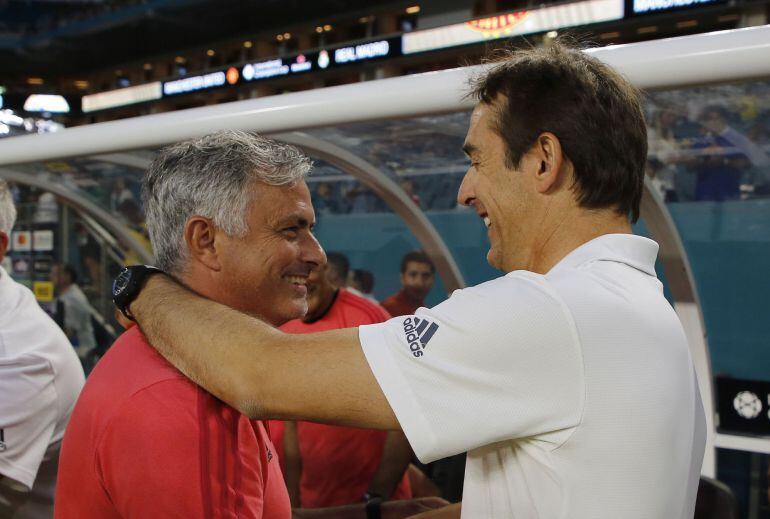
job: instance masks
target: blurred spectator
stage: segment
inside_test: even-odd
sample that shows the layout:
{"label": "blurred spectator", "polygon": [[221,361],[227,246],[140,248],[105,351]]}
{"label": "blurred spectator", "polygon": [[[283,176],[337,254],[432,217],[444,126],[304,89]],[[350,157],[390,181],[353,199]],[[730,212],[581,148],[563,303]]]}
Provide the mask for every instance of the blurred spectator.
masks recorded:
{"label": "blurred spectator", "polygon": [[[412,455],[411,449],[402,431],[383,431],[331,426],[306,422],[286,422],[283,440],[283,449],[285,464],[285,476],[293,506],[307,508],[325,507],[357,503],[365,500],[364,495],[396,499],[412,498],[406,470]],[[332,269],[328,264],[314,268],[307,280],[308,310],[303,318],[290,321],[280,328],[289,333],[307,333],[353,327],[385,321],[390,317],[383,308],[340,288],[326,276]],[[276,448],[280,449],[275,433],[278,428],[270,423]]]}
{"label": "blurred spectator", "polygon": [[51,270],[51,280],[55,287],[57,298],[57,308],[64,314],[57,317],[70,341],[75,348],[81,361],[85,360],[90,352],[96,347],[92,318],[94,312],[85,295],[77,283],[77,273],[71,265],[65,264],[56,264]]}
{"label": "blurred spectator", "polygon": [[354,294],[369,300],[375,303],[379,303],[373,295],[374,281],[374,276],[369,270],[355,269],[350,271],[348,278],[348,290]]}
{"label": "blurred spectator", "polygon": [[59,206],[57,201],[55,195],[49,192],[43,192],[38,197],[33,219],[36,224],[54,224],[59,222]]}
{"label": "blurred spectator", "polygon": [[315,195],[313,199],[313,204],[315,212],[320,215],[340,213],[340,203],[334,199],[331,187],[327,182],[320,182],[316,184]]}
{"label": "blurred spectator", "polygon": [[[135,200],[132,198],[123,201],[118,209],[125,219],[127,224],[129,233],[144,250],[152,253],[152,248],[142,212],[139,206]],[[137,251],[122,240],[119,244],[123,250],[124,254],[124,263],[127,265],[134,265],[143,263]]]}
{"label": "blurred spectator", "polygon": [[327,259],[328,269],[327,276],[331,283],[337,287],[342,288],[346,287],[349,274],[350,264],[348,258],[344,254],[337,252],[327,252]]}
{"label": "blurred spectator", "polygon": [[738,199],[740,195],[741,176],[753,165],[766,165],[767,157],[761,149],[753,144],[743,135],[727,124],[727,114],[724,107],[713,105],[704,109],[701,115],[702,136],[694,142],[693,149],[697,152],[690,162],[691,167],[696,174],[696,187],[695,198],[699,201],[721,201]]}
{"label": "blurred spectator", "polygon": [[400,181],[400,186],[407,195],[418,207],[422,204],[419,196],[415,190],[415,184],[413,180],[408,178],[405,178]]}
{"label": "blurred spectator", "polygon": [[383,210],[383,204],[379,198],[368,188],[360,184],[356,184],[345,194],[350,208],[349,211],[352,213],[365,213],[378,212]]}
{"label": "blurred spectator", "polygon": [[647,173],[663,200],[667,202],[677,201],[678,197],[675,184],[678,170],[678,165],[681,161],[679,145],[674,135],[674,129],[676,121],[676,114],[668,108],[662,108],[653,115],[651,125],[648,129],[648,152]]}
{"label": "blurred spectator", "polygon": [[100,259],[101,249],[99,245],[91,235],[83,222],[77,221],[74,226],[75,245],[80,258],[81,272],[85,271],[85,275],[86,279],[82,280],[83,286],[88,293],[88,287],[96,292],[101,291],[100,281],[102,278],[102,272],[100,264]]}
{"label": "blurred spectator", "polygon": [[120,207],[126,202],[130,201],[135,203],[135,198],[131,190],[126,187],[125,179],[121,177],[117,177],[114,181],[109,197],[110,210],[115,214],[117,214]]}
{"label": "blurred spectator", "polygon": [[[6,271],[0,267],[0,380],[0,494],[0,517],[11,519],[53,518],[54,495],[61,439],[78,395],[84,383],[84,374],[77,357],[64,334],[39,306],[30,290],[12,280]],[[16,215],[15,208],[5,182],[0,181],[0,262],[5,255]]]}
{"label": "blurred spectator", "polygon": [[402,287],[400,291],[384,300],[381,304],[392,316],[411,315],[420,307],[424,305],[424,301],[432,288],[434,281],[435,267],[428,255],[421,251],[411,251],[402,258],[400,267]]}

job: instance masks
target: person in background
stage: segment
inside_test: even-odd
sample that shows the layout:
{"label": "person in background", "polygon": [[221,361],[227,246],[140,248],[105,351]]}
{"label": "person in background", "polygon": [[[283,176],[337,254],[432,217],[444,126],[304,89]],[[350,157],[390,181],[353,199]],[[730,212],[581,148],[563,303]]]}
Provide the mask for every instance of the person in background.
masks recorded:
{"label": "person in background", "polygon": [[96,342],[92,322],[92,314],[93,310],[85,295],[77,283],[77,274],[74,268],[68,264],[58,264],[53,266],[51,273],[51,280],[56,291],[57,299],[57,308],[61,309],[63,315],[57,317],[63,329],[75,348],[82,362],[96,346]]}
{"label": "person in background", "polygon": [[743,173],[751,167],[752,146],[746,137],[727,125],[727,113],[723,107],[714,105],[705,108],[701,114],[702,136],[693,143],[694,154],[689,163],[696,175],[695,201],[719,201],[736,200],[740,198],[740,187]]}
{"label": "person in background", "polygon": [[313,204],[315,212],[319,215],[333,214],[341,212],[338,201],[334,199],[331,187],[327,182],[318,182],[315,189],[315,195],[313,198]]}
{"label": "person in background", "polygon": [[120,207],[127,201],[135,202],[134,196],[131,190],[126,186],[124,177],[117,177],[114,181],[109,197],[109,205],[112,213],[118,215],[120,214]]}
{"label": "person in background", "polygon": [[430,292],[434,283],[435,267],[428,255],[421,251],[412,251],[403,256],[400,266],[400,278],[402,286],[400,291],[384,300],[381,304],[392,316],[412,315],[419,308],[423,306],[425,299]]}
{"label": "person in background", "polygon": [[[402,432],[342,427],[300,421],[286,422],[283,440],[286,479],[293,506],[308,508],[328,507],[366,501],[373,498],[394,499],[407,499],[412,497],[406,470],[412,455],[411,448]],[[345,288],[340,288],[328,278],[328,273],[333,270],[327,264],[316,267],[307,278],[308,310],[304,317],[290,321],[280,328],[288,333],[308,333],[382,322],[391,318],[382,307],[353,294]],[[276,429],[271,421],[271,432]]]}
{"label": "person in background", "polygon": [[402,189],[407,195],[418,207],[421,205],[421,201],[420,197],[416,192],[415,184],[414,180],[408,178],[404,178],[398,183]]}
{"label": "person in background", "polygon": [[675,202],[679,199],[676,186],[678,167],[682,160],[679,144],[674,136],[674,129],[676,122],[676,115],[670,108],[662,107],[652,116],[652,123],[648,130],[648,148],[647,173],[657,191],[665,202]]}
{"label": "person in background", "polygon": [[373,294],[373,290],[375,282],[374,276],[370,271],[361,269],[354,269],[350,271],[348,278],[348,290],[354,294],[369,300],[374,303],[379,304]]}
{"label": "person in background", "polygon": [[[0,266],[0,516],[4,519],[49,519],[53,517],[54,497],[61,440],[77,398],[84,383],[83,369],[66,336],[39,306],[30,290],[14,281]],[[5,182],[0,180],[0,262],[4,258],[17,213],[11,195]]]}
{"label": "person in background", "polygon": [[346,255],[338,252],[327,252],[327,276],[330,282],[337,288],[346,288],[350,269],[350,263]]}

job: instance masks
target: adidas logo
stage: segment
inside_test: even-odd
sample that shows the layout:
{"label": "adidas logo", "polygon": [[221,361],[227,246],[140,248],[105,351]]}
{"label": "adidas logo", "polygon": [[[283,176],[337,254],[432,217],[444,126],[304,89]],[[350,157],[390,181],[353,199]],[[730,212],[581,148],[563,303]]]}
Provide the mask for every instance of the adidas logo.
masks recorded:
{"label": "adidas logo", "polygon": [[405,336],[413,355],[417,358],[421,357],[426,346],[438,329],[438,325],[424,318],[409,317],[404,320],[403,324]]}

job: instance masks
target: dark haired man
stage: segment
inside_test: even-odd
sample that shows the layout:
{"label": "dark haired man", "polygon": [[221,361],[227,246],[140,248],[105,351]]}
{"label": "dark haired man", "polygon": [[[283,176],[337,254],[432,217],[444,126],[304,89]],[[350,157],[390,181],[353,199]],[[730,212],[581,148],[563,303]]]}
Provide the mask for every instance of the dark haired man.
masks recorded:
{"label": "dark haired man", "polygon": [[435,267],[428,255],[421,251],[412,251],[403,256],[400,266],[400,279],[402,287],[397,293],[384,300],[381,305],[393,316],[411,315],[422,306],[434,283]]}
{"label": "dark haired man", "polygon": [[[646,132],[637,90],[612,69],[584,53],[558,45],[515,52],[480,77],[474,91],[479,101],[473,112],[464,148],[472,162],[459,190],[458,202],[473,208],[488,228],[490,264],[506,273],[500,278],[453,293],[452,297],[435,307],[377,325],[298,336],[281,334],[260,322],[198,298],[164,276],[152,276],[130,308],[157,347],[194,380],[250,416],[290,416],[325,422],[403,430],[423,462],[467,451],[462,513],[466,517],[681,519],[692,517],[705,443],[705,418],[694,370],[681,323],[664,297],[653,267],[659,246],[651,240],[632,235],[630,222],[638,219],[646,156]],[[225,336],[205,327],[205,317],[215,311]]]}

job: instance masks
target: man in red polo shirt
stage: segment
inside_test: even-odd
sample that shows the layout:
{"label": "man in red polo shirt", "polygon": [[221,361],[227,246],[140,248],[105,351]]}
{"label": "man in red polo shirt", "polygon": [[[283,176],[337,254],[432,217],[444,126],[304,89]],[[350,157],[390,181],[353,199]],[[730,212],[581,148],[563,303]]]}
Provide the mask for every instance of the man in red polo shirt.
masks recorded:
{"label": "man in red polo shirt", "polygon": [[[291,515],[290,502],[270,437],[262,421],[251,421],[188,380],[149,345],[138,326],[124,333],[92,372],[73,413],[63,441],[55,513],[60,519],[181,517],[188,518],[232,517],[288,519]],[[226,132],[165,148],[150,167],[143,186],[148,227],[159,267],[174,275],[191,290],[233,308],[259,316],[277,326],[306,312],[306,279],[312,268],[326,260],[312,233],[314,215],[304,177],[311,163],[295,148],[239,132]],[[218,334],[216,316],[211,316],[211,334]]]}
{"label": "man in red polo shirt", "polygon": [[428,255],[421,251],[411,251],[402,258],[400,269],[400,275],[402,286],[400,291],[384,300],[381,304],[392,316],[413,315],[417,309],[423,306],[425,299],[430,292],[434,283],[435,267]]}
{"label": "man in red polo shirt", "polygon": [[[407,499],[412,497],[406,470],[411,458],[411,448],[402,432],[341,427],[307,422],[287,422],[283,442],[286,480],[293,504],[305,508],[327,507],[359,502],[372,497]],[[307,280],[308,300],[308,312],[303,318],[292,320],[280,329],[290,333],[309,333],[383,322],[390,317],[382,307],[333,284],[328,272],[331,268],[326,264],[313,270]],[[340,279],[348,277],[345,272]]]}

